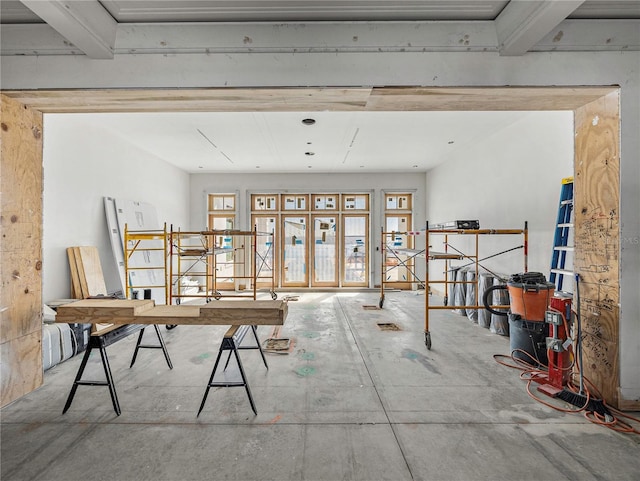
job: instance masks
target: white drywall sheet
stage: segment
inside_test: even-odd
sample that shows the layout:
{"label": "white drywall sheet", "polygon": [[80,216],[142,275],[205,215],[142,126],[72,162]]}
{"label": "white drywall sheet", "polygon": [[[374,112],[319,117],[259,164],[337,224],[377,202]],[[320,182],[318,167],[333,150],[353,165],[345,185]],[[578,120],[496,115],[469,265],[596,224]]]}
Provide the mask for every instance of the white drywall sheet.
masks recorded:
{"label": "white drywall sheet", "polygon": [[[123,292],[125,292],[125,257],[124,240],[125,227],[129,232],[144,231],[159,231],[163,229],[160,225],[155,207],[148,203],[124,199],[114,199],[110,197],[105,197],[105,211],[112,248],[122,285]],[[144,287],[136,286],[159,286],[151,288],[151,297],[158,304],[166,304],[166,296],[164,286],[166,282],[165,269],[153,269],[164,264],[164,242],[160,240],[143,240],[141,241],[131,241],[127,249],[129,253],[128,263],[129,269],[129,283],[134,291],[138,291],[139,298],[143,297]],[[131,297],[131,293],[125,297]]]}

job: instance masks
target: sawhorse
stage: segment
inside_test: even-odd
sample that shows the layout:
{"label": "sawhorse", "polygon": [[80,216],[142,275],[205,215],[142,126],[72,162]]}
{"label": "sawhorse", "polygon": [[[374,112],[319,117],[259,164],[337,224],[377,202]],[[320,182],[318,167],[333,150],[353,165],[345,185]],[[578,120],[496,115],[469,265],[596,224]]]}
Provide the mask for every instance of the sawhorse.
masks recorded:
{"label": "sawhorse", "polygon": [[[204,407],[210,388],[216,386],[225,387],[244,386],[246,390],[253,412],[257,415],[257,411],[239,355],[238,350],[243,349],[258,349],[260,353],[265,366],[268,370],[268,365],[258,338],[257,333],[256,326],[250,325],[236,326],[238,325],[229,328],[225,334],[208,383],[197,416],[199,416]],[[229,351],[228,357],[225,364],[223,371],[228,367],[232,352],[235,356],[241,377],[241,381],[214,381],[214,377],[216,373],[223,351]],[[241,346],[242,341],[249,330],[252,331],[256,342],[256,346]]]}
{"label": "sawhorse", "polygon": [[[117,415],[122,414],[118,400],[106,350],[106,347],[136,332],[140,332],[130,367],[134,365],[139,348],[155,348],[162,349],[167,363],[171,370],[173,367],[166,346],[157,325],[153,326],[157,335],[160,345],[142,345],[141,343],[146,325],[132,324],[110,327],[109,330],[94,333],[90,336],[89,343],[82,360],[71,390],[64,407],[63,414],[65,414],[71,405],[77,389],[79,385],[100,386],[108,386],[114,409]],[[105,381],[81,380],[91,353],[94,348],[99,350],[106,379]]]}

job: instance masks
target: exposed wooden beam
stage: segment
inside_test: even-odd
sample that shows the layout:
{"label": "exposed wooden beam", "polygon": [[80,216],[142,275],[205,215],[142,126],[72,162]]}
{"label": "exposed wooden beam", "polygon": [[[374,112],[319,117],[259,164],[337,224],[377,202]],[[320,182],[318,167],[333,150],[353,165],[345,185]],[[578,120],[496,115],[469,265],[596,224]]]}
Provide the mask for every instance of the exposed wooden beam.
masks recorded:
{"label": "exposed wooden beam", "polygon": [[411,87],[377,88],[364,87],[358,88],[247,88],[169,89],[61,90],[38,90],[4,91],[3,94],[43,113],[105,112],[142,112],[197,111],[224,112],[280,111],[460,111],[507,110],[572,110],[595,100],[617,89],[613,87],[510,87],[470,88],[439,88]]}
{"label": "exposed wooden beam", "polygon": [[84,1],[72,0],[64,1],[60,0],[22,0],[23,4],[89,57],[95,59],[113,59],[117,27],[117,22],[102,6],[97,0],[88,0]]}
{"label": "exposed wooden beam", "polygon": [[578,7],[582,4],[584,0],[541,0],[537,1],[523,0],[511,0],[496,19],[495,24],[498,41],[498,46],[500,55],[508,56],[523,55]]}

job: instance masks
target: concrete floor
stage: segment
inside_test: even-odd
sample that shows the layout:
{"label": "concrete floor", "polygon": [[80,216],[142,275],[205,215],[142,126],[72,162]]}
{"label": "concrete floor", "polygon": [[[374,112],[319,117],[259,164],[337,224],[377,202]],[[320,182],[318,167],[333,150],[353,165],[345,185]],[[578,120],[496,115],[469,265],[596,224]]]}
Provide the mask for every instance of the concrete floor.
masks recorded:
{"label": "concrete floor", "polygon": [[[363,305],[378,305],[379,293],[306,293],[289,303],[289,317],[279,336],[294,339],[289,354],[266,354],[270,369],[266,370],[257,351],[241,352],[259,414],[254,416],[243,388],[212,388],[201,416],[195,417],[226,326],[180,326],[170,331],[161,328],[175,368],[169,371],[160,350],[142,350],[133,369],[128,368],[136,339],[134,335],[107,348],[123,414],[116,417],[106,388],[81,386],[68,413],[60,414],[82,357],[77,356],[47,371],[43,387],[1,410],[1,477],[2,481],[35,480],[55,481],[92,480],[128,481],[229,480],[510,480],[640,480],[640,436],[623,434],[589,423],[581,414],[566,414],[550,409],[529,397],[517,371],[497,364],[491,355],[509,353],[509,338],[498,336],[449,311],[431,311],[432,350],[425,349],[423,293],[387,292],[383,310],[366,310]],[[102,371],[98,355],[92,357],[85,378]],[[397,322],[402,331],[381,331],[376,323]],[[261,327],[258,333],[263,340],[273,334],[273,328]]]}

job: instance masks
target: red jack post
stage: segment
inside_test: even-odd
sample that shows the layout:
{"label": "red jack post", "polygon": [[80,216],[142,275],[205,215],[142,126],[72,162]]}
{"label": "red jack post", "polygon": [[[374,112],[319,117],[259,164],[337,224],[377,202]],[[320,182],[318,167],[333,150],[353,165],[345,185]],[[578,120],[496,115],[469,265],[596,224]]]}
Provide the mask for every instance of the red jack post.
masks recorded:
{"label": "red jack post", "polygon": [[571,372],[570,368],[571,364],[571,347],[567,330],[568,326],[567,319],[571,319],[571,310],[572,298],[567,296],[559,296],[556,294],[550,301],[550,306],[551,310],[546,317],[549,327],[550,335],[547,339],[548,353],[548,373],[546,378],[543,376],[535,380],[541,384],[538,388],[539,391],[551,397],[556,397],[568,383],[570,379]]}

